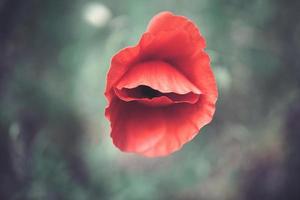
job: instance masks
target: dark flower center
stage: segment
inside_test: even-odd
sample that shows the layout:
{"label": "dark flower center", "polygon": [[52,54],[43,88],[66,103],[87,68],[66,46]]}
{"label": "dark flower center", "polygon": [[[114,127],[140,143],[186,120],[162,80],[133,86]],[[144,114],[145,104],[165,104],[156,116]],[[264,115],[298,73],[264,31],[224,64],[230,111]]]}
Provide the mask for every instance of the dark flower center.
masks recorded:
{"label": "dark flower center", "polygon": [[141,85],[135,88],[129,89],[126,89],[128,88],[122,90],[123,92],[127,93],[128,96],[136,98],[145,98],[152,99],[156,97],[166,96],[165,95],[165,94],[148,86],[145,85]]}
{"label": "dark flower center", "polygon": [[[122,88],[121,90],[115,89],[115,92],[118,97],[124,101],[136,101],[144,103],[148,105],[153,105],[157,106],[162,105],[162,106],[169,105],[173,103],[190,103],[192,104],[197,102],[199,98],[200,94],[195,94],[192,92],[187,93],[183,94],[180,94],[172,92],[168,92],[164,93],[151,87],[144,85],[140,85],[134,88]],[[154,102],[153,104],[151,103],[153,99],[156,99],[154,98],[158,98],[152,102]],[[160,98],[163,97],[165,98]],[[161,103],[156,103],[159,102]]]}
{"label": "dark flower center", "polygon": [[163,96],[163,94],[157,90],[155,90],[152,88],[148,86],[142,85],[140,87],[139,85],[136,89],[141,96],[143,98],[147,98],[151,99],[155,97]]}

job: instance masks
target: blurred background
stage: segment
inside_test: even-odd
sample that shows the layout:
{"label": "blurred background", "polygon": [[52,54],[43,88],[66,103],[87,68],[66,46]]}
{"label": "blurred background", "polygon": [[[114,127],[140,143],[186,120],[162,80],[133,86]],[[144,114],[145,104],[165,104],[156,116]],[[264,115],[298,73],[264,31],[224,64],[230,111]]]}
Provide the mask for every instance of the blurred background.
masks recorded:
{"label": "blurred background", "polygon": [[[75,0],[0,0],[0,200],[7,200],[124,200],[163,200],[167,199],[182,200],[280,200],[300,199],[300,70],[299,66],[300,50],[300,37],[299,1],[274,0],[163,0],[107,0],[103,1]],[[164,10],[187,16],[197,24],[207,41],[207,50],[211,57],[213,70],[216,76],[220,93],[215,117],[212,123],[202,129],[198,136],[179,151],[167,157],[150,159],[139,156],[121,152],[113,146],[109,134],[109,123],[104,117],[104,109],[106,102],[104,95],[105,79],[111,57],[120,49],[137,43],[152,16]]]}

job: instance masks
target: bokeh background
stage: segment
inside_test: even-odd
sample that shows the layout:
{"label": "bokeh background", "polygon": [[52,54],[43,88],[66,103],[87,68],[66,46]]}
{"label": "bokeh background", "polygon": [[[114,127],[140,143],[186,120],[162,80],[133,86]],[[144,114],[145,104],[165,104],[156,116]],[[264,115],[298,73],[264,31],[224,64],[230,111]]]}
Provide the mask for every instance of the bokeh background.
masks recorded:
{"label": "bokeh background", "polygon": [[[285,200],[300,199],[300,68],[300,38],[299,1],[275,0],[134,0],[107,0],[103,1],[75,0],[0,0],[0,200],[7,200],[138,200],[228,200]],[[177,152],[167,157],[151,159],[121,152],[113,146],[109,134],[109,124],[104,117],[105,100],[104,95],[105,79],[111,58],[119,49],[136,44],[152,16],[164,10],[187,16],[196,23],[207,40],[207,50],[211,57],[213,70],[216,76],[220,93],[215,116],[213,122],[201,130],[201,134]]]}

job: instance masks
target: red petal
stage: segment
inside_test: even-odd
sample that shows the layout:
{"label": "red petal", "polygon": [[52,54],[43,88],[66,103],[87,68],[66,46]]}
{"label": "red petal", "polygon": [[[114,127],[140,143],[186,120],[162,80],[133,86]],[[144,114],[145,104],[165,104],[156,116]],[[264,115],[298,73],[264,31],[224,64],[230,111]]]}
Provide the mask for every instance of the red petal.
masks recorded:
{"label": "red petal", "polygon": [[197,52],[195,51],[201,50],[199,45],[191,40],[189,34],[184,30],[176,30],[172,31],[165,32],[160,32],[154,35],[155,34],[147,33],[147,42],[139,44],[141,49],[141,60],[150,60],[157,59],[155,60],[161,59],[173,62],[176,62],[177,59],[185,59],[191,56]]}
{"label": "red petal", "polygon": [[135,47],[130,47],[123,49],[116,54],[112,59],[111,64],[109,71],[107,75],[107,82],[106,87],[105,94],[108,99],[108,101],[110,101],[112,97],[111,90],[113,86],[124,74],[129,69],[130,65],[131,64],[136,60],[139,54],[139,47],[137,46]]}
{"label": "red petal", "polygon": [[[155,107],[151,109],[147,106],[133,102],[124,102],[118,99],[113,99],[111,106],[107,109],[111,114],[111,135],[113,142],[120,150],[128,152],[142,152],[155,144],[162,138],[165,133],[165,126],[162,126],[165,119],[162,110]],[[147,115],[144,114],[147,113]]]}
{"label": "red petal", "polygon": [[161,61],[151,61],[147,62],[140,63],[132,67],[120,81],[115,87],[120,90],[124,88],[133,88],[137,87],[141,85],[145,85],[150,87],[163,93],[169,93],[186,94],[191,92],[195,94],[201,94],[201,91],[183,75],[179,72],[173,67],[169,64]]}
{"label": "red petal", "polygon": [[205,48],[205,41],[203,37],[201,36],[200,32],[197,27],[192,21],[187,18],[183,16],[177,16],[170,12],[162,12],[153,17],[148,26],[147,31],[153,34],[156,34],[161,32],[164,31],[183,30],[187,32],[194,41],[198,43],[196,44],[199,45],[201,49]]}
{"label": "red petal", "polygon": [[210,59],[208,55],[203,51],[199,51],[201,52],[197,52],[194,56],[189,58],[185,60],[178,61],[177,64],[177,69],[183,73],[187,78],[199,88],[204,96],[209,97],[211,103],[215,103],[217,99],[218,95],[218,93],[215,79],[212,71],[210,65]]}
{"label": "red petal", "polygon": [[154,145],[149,148],[146,151],[139,153],[145,156],[153,157],[158,156],[164,156],[176,151],[180,149],[185,144],[191,140],[199,133],[200,129],[211,121],[215,110],[215,105],[210,103],[206,98],[202,96],[200,100],[195,104],[183,104],[179,106],[174,106],[168,109],[165,113],[166,120],[165,122],[167,127],[166,134]]}
{"label": "red petal", "polygon": [[147,44],[151,38],[152,37],[148,36],[150,34],[144,34],[141,39],[138,45],[131,47],[124,48],[114,55],[111,61],[111,65],[108,72],[107,77],[107,82],[106,87],[105,94],[108,99],[109,102],[113,96],[113,92],[112,88],[129,69],[131,66],[133,64],[139,60],[140,60],[140,46],[148,45]]}
{"label": "red petal", "polygon": [[189,104],[180,104],[180,106],[175,105],[166,107],[162,107],[149,109],[149,107],[133,102],[123,102],[115,98],[112,105],[109,109],[112,114],[111,121],[111,125],[112,129],[111,136],[115,145],[123,151],[130,152],[135,152],[147,156],[162,156],[167,155],[179,149],[186,143],[194,137],[203,126],[210,122],[215,109],[214,105],[209,103],[204,97],[198,103],[193,105]]}

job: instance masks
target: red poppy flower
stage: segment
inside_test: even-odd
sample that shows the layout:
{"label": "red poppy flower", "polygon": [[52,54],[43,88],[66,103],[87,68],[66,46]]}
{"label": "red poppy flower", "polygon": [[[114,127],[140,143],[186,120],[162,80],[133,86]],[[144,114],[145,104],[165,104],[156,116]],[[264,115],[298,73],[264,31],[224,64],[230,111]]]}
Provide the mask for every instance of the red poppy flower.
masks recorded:
{"label": "red poppy flower", "polygon": [[153,17],[137,46],[126,48],[120,51],[112,58],[111,65],[107,76],[106,95],[108,102],[105,114],[111,123],[111,136],[114,144],[122,151],[138,153],[147,156],[162,156],[167,155],[179,149],[196,135],[203,126],[209,123],[212,119],[218,94],[215,79],[211,69],[209,56],[204,52],[205,41],[194,23],[185,17],[173,15],[169,12],[163,12]]}

